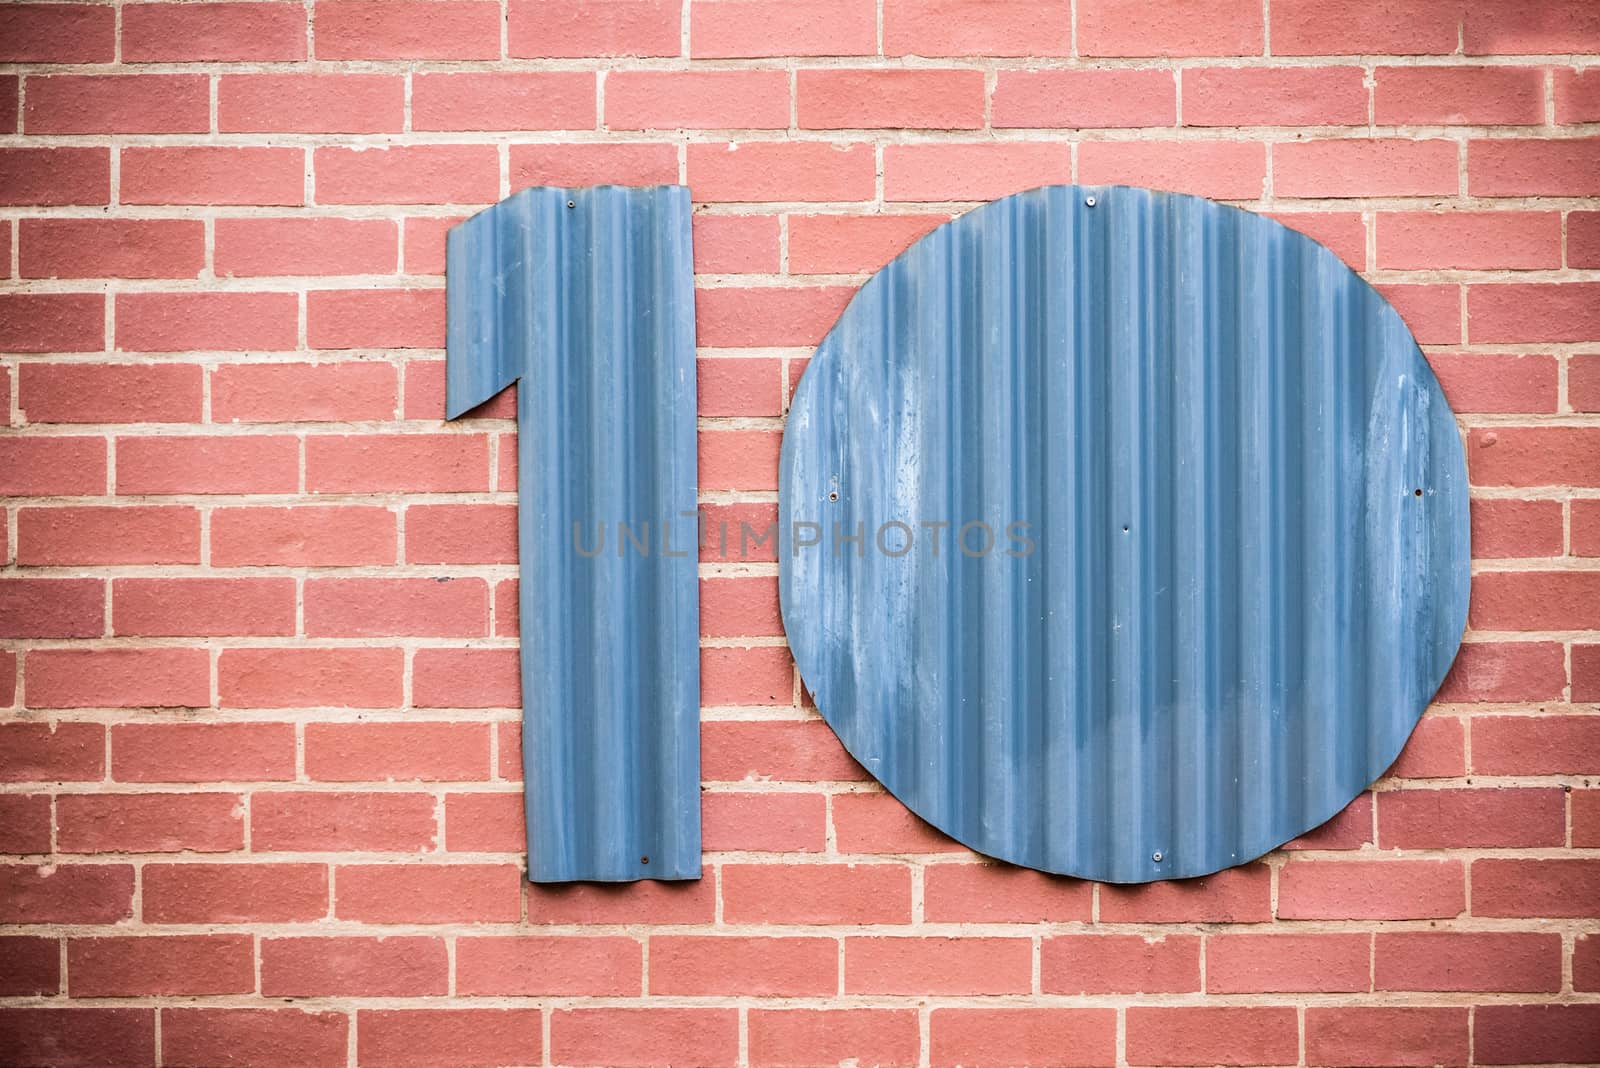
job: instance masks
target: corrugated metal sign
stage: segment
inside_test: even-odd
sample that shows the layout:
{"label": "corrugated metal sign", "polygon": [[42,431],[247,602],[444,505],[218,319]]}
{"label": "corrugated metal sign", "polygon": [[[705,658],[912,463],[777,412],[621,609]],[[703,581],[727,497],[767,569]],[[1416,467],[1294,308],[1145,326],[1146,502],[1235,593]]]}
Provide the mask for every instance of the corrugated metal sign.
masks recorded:
{"label": "corrugated metal sign", "polygon": [[699,702],[694,325],[689,193],[685,187],[609,188],[532,188],[456,226],[448,236],[448,415],[453,419],[518,380],[518,442],[521,657],[530,880],[543,881],[700,877]]}
{"label": "corrugated metal sign", "polygon": [[798,666],[821,711],[853,755],[916,813],[975,850],[1035,868],[1123,883],[1200,875],[1252,859],[1332,817],[1391,764],[1452,661],[1465,623],[1470,578],[1465,454],[1452,413],[1410,333],[1392,308],[1327,249],[1271,220],[1197,198],[1124,187],[1046,187],[996,201],[932,232],[864,285],[809,364],[790,411],[781,460],[782,614]]}

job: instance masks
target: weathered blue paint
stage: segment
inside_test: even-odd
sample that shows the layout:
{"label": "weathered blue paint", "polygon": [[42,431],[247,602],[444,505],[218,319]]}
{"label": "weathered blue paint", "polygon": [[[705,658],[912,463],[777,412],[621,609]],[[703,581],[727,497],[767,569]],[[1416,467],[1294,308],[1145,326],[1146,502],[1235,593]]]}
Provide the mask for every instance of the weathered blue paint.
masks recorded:
{"label": "weathered blue paint", "polygon": [[694,314],[689,193],[685,187],[603,187],[526,189],[450,230],[447,251],[448,317],[447,416],[455,418],[517,381],[521,655],[529,876],[534,882],[698,878],[701,874]]}
{"label": "weathered blue paint", "polygon": [[[1197,876],[1250,860],[1331,818],[1390,765],[1451,664],[1465,623],[1469,582],[1468,497],[1463,449],[1452,411],[1397,312],[1326,248],[1268,219],[1201,199],[1125,187],[1047,187],[996,201],[933,231],[865,284],[809,363],[788,416],[780,473],[782,611],[790,645],[819,709],[855,757],[918,815],[975,850],[1031,867],[1120,883]],[[966,556],[953,541],[967,522],[988,522],[998,544],[987,556]],[[936,556],[927,523],[948,522]],[[972,527],[965,547],[982,549],[982,529]]]}

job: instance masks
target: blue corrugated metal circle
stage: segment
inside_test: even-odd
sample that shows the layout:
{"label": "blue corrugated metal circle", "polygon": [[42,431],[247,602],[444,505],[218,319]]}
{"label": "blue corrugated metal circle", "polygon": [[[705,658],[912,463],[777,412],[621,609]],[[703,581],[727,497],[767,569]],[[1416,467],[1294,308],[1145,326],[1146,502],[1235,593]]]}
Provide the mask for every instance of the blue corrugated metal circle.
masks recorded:
{"label": "blue corrugated metal circle", "polygon": [[699,703],[694,322],[689,193],[685,187],[529,188],[451,229],[447,249],[448,321],[447,414],[453,419],[518,380],[520,621],[529,879],[542,881],[700,877]]}
{"label": "blue corrugated metal circle", "polygon": [[1269,219],[1197,198],[1126,187],[1046,187],[998,200],[933,231],[866,283],[811,360],[790,409],[780,468],[782,614],[797,664],[821,712],[856,758],[923,819],[980,852],[1034,868],[1119,883],[1197,876],[1250,860],[1330,819],[1391,764],[1451,664],[1465,624],[1470,578],[1465,458],[1453,412],[1397,312],[1327,249]]}

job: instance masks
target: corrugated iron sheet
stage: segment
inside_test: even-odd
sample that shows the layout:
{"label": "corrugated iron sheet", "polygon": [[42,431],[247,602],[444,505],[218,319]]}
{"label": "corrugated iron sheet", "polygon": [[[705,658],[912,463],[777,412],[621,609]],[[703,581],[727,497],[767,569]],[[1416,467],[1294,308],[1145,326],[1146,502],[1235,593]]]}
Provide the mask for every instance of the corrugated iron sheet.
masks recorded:
{"label": "corrugated iron sheet", "polygon": [[[853,755],[917,814],[975,850],[1030,867],[1121,883],[1196,876],[1250,860],[1331,818],[1391,764],[1452,662],[1466,619],[1469,571],[1467,477],[1458,427],[1434,377],[1397,312],[1327,249],[1271,220],[1200,199],[1125,187],[1048,187],[999,200],[934,231],[866,283],[810,361],[790,411],[781,460],[782,614],[798,666],[822,713]],[[963,523],[989,523],[996,548],[971,556],[954,542]],[[964,548],[982,549],[983,529],[971,527]]]}
{"label": "corrugated iron sheet", "polygon": [[532,881],[672,879],[700,877],[699,707],[694,316],[689,193],[685,187],[607,188],[531,188],[452,228],[448,240],[448,415],[453,419],[518,380],[518,451],[521,652],[529,875]]}

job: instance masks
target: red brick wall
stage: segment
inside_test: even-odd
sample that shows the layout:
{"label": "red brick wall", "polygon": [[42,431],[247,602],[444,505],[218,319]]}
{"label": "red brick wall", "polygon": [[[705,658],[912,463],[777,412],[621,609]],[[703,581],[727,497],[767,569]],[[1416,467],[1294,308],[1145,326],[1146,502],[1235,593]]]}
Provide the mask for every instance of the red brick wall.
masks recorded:
{"label": "red brick wall", "polygon": [[[0,826],[0,1045],[9,1064],[818,1064],[823,1063],[1388,1064],[1600,1061],[1600,452],[1600,9],[1590,0],[995,0],[387,0],[7,5],[0,13],[0,335]],[[771,517],[786,387],[856,284],[925,229],[987,197],[1072,179],[1192,190],[1271,214],[1329,244],[1395,301],[1438,370],[1467,434],[1477,568],[1469,644],[1397,767],[1328,827],[1257,863],[1194,883],[1116,889],[987,865],[918,824],[865,778],[802,699],[779,630],[773,561],[707,560],[703,600],[706,878],[696,884],[528,888],[520,878],[512,406],[506,397],[459,424],[442,423],[443,233],[451,221],[530,183],[688,182],[697,202],[702,500],[717,514]]]}

